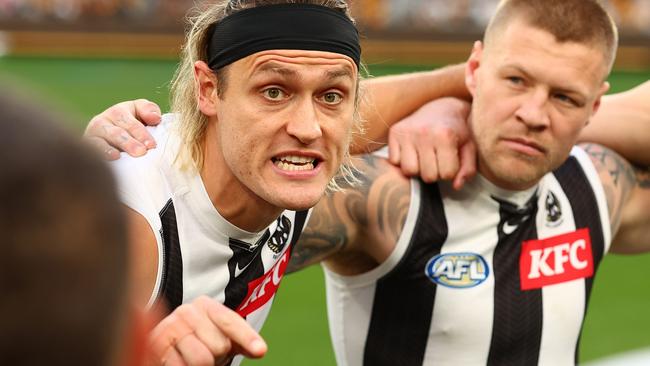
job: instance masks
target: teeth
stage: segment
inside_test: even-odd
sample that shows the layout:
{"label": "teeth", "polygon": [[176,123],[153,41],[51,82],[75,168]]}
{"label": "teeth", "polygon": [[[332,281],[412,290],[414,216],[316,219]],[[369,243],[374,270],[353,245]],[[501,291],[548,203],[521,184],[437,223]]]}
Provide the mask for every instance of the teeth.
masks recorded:
{"label": "teeth", "polygon": [[314,165],[312,162],[308,162],[304,164],[300,165],[297,165],[293,163],[288,163],[284,161],[280,160],[276,160],[274,163],[278,168],[287,171],[301,171],[312,170],[314,169]]}
{"label": "teeth", "polygon": [[302,156],[281,156],[276,159],[276,160],[280,160],[286,162],[297,164],[314,163],[315,159],[313,158]]}
{"label": "teeth", "polygon": [[281,169],[287,171],[300,171],[313,170],[315,163],[316,159],[310,157],[300,156],[286,155],[288,156],[283,156],[273,159],[276,166]]}

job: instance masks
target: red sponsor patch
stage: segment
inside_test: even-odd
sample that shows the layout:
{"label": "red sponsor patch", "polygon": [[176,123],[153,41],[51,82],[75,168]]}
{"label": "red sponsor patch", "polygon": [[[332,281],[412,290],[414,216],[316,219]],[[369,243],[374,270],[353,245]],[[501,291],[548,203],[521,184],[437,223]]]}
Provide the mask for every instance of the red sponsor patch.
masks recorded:
{"label": "red sponsor patch", "polygon": [[288,265],[290,254],[290,248],[288,248],[269,271],[259,278],[248,283],[248,292],[241,304],[235,311],[243,317],[244,317],[265,305],[273,296],[277,290]]}
{"label": "red sponsor patch", "polygon": [[594,270],[591,241],[589,231],[587,227],[570,233],[539,240],[523,241],[520,259],[520,272],[521,290],[537,289],[546,286],[570,281],[581,278],[592,277]]}

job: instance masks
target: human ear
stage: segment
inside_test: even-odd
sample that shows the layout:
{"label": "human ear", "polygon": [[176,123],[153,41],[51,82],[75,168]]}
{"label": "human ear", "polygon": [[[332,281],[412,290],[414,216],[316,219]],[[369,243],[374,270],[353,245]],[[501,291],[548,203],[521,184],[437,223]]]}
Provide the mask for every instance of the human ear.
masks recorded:
{"label": "human ear", "polygon": [[609,82],[605,81],[601,86],[596,99],[594,102],[591,114],[593,116],[598,110],[600,108],[602,96],[610,89],[610,86]]}
{"label": "human ear", "polygon": [[483,45],[481,41],[476,41],[473,46],[472,51],[468,60],[466,64],[465,71],[465,80],[466,86],[473,98],[475,98],[476,89],[477,85],[476,74],[480,66],[483,49]]}
{"label": "human ear", "polygon": [[194,65],[194,72],[195,86],[197,90],[197,104],[202,113],[207,116],[215,116],[217,112],[218,99],[217,79],[214,73],[206,63],[202,61],[197,61]]}

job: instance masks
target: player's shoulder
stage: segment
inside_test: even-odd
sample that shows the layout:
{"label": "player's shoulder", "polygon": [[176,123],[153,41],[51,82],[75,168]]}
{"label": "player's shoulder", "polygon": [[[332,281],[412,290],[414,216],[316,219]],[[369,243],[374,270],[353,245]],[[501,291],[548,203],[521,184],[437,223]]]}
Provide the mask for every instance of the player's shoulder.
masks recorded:
{"label": "player's shoulder", "polygon": [[156,142],[156,147],[147,151],[145,155],[138,157],[133,157],[124,152],[121,153],[120,158],[110,163],[112,169],[119,178],[137,177],[143,179],[150,176],[154,177],[158,175],[163,164],[168,164],[175,156],[177,148],[173,128],[175,117],[171,114],[166,114],[159,125],[146,127],[147,129]]}
{"label": "player's shoulder", "polygon": [[156,147],[148,151],[143,157],[132,157],[124,153],[119,159],[110,163],[118,184],[118,189],[123,203],[137,210],[144,202],[150,202],[153,209],[157,209],[160,204],[166,202],[170,197],[171,180],[177,170],[174,165],[178,144],[173,127],[174,115],[164,115],[161,123],[157,126],[147,128],[156,141]]}
{"label": "player's shoulder", "polygon": [[353,160],[353,165],[357,174],[364,180],[368,182],[375,182],[380,179],[383,180],[389,179],[395,184],[408,184],[410,179],[410,178],[404,176],[399,167],[389,163],[385,148],[371,154],[360,155]]}

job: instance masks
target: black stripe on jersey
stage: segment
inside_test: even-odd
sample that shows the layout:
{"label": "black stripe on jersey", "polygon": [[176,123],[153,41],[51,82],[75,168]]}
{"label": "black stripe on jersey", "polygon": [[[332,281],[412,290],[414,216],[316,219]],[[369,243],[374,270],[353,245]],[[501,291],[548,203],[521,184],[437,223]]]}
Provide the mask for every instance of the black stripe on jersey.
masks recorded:
{"label": "black stripe on jersey", "polygon": [[182,304],[183,294],[183,266],[177,226],[177,222],[173,203],[171,198],[159,213],[162,225],[160,232],[163,244],[163,265],[161,281],[161,296],[166,300],[170,311],[172,311]]}
{"label": "black stripe on jersey", "polygon": [[275,253],[279,254],[287,243],[288,235],[293,229],[293,237],[290,245],[294,245],[301,233],[304,225],[308,211],[301,211],[296,213],[295,219],[293,225],[289,219],[283,215],[279,216],[275,232],[273,234],[267,229],[262,238],[252,245],[232,238],[229,241],[229,245],[234,254],[228,262],[228,266],[230,275],[230,279],[225,289],[225,298],[224,305],[234,310],[238,308],[245,299],[249,289],[249,283],[263,276],[266,270],[263,263],[260,254],[263,248],[266,244]]}
{"label": "black stripe on jersey", "polygon": [[291,246],[292,252],[290,253],[292,256],[294,246],[297,242],[301,234],[306,223],[307,216],[310,210],[305,210],[296,212],[294,223],[294,228],[292,236]]}
{"label": "black stripe on jersey", "polygon": [[265,270],[260,254],[264,245],[271,235],[267,228],[258,243],[245,245],[246,243],[236,239],[229,238],[229,246],[234,253],[228,262],[228,266],[230,275],[230,279],[224,291],[225,295],[224,305],[234,310],[242,303],[248,293],[248,284],[263,275]]}
{"label": "black stripe on jersey", "polygon": [[408,248],[401,260],[391,272],[377,282],[367,339],[364,351],[364,365],[369,366],[389,365],[418,366],[422,365],[428,340],[436,291],[436,285],[422,274],[427,262],[440,253],[441,247],[447,238],[448,228],[438,184],[427,185],[422,182],[421,205],[413,233],[402,233],[402,235],[412,235]]}
{"label": "black stripe on jersey", "polygon": [[[595,273],[604,255],[605,245],[603,230],[598,207],[596,196],[590,183],[578,161],[575,157],[570,157],[565,164],[564,164],[554,172],[556,178],[559,182],[571,203],[576,229],[589,228],[591,237],[592,251],[594,267],[594,273]],[[585,316],[593,284],[593,277],[585,279]],[[576,348],[575,357],[576,365],[578,362],[578,355],[579,339]]]}
{"label": "black stripe on jersey", "polygon": [[[534,195],[525,208],[519,210],[510,203],[497,200],[500,204],[499,210],[500,222],[497,228],[498,234],[498,242],[494,252],[493,261],[494,276],[495,280],[493,329],[487,365],[534,365],[538,363],[543,319],[543,309],[541,289],[525,291],[521,290],[519,271],[519,263],[521,252],[521,245],[525,241],[537,238],[538,234],[534,223],[537,211],[537,195]],[[511,234],[506,234],[503,229],[507,221],[509,227],[518,226]]]}

